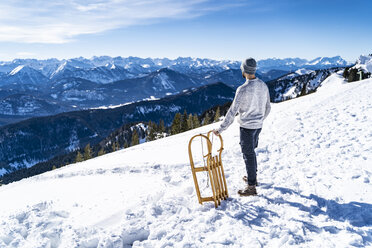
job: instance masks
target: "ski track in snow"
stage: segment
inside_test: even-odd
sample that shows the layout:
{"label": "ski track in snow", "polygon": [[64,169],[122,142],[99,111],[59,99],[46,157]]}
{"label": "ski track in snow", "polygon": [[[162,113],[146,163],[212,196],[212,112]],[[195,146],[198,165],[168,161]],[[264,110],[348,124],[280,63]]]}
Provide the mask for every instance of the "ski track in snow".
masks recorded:
{"label": "ski track in snow", "polygon": [[[289,246],[308,247],[359,247],[372,246],[372,127],[372,99],[372,79],[348,84],[344,83],[339,75],[335,74],[326,80],[316,93],[296,99],[273,105],[272,111],[264,125],[257,150],[259,196],[239,197],[236,192],[245,185],[241,179],[246,170],[239,147],[239,128],[236,122],[223,134],[225,149],[222,156],[230,197],[215,210],[213,203],[198,204],[187,153],[188,141],[193,135],[206,132],[217,127],[217,123],[170,137],[136,146],[84,162],[75,164],[14,183],[0,187],[0,247],[226,247],[285,247]],[[211,195],[206,175],[197,174],[203,196]],[[200,144],[196,140],[193,146],[198,165],[203,165],[200,154]]]}

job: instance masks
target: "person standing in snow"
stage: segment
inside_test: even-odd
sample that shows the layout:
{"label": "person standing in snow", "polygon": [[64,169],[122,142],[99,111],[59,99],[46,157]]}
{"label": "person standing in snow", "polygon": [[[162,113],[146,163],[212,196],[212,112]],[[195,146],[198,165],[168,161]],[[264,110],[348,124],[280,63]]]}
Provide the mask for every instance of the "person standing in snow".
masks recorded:
{"label": "person standing in snow", "polygon": [[242,75],[246,80],[244,84],[239,87],[236,92],[235,97],[222,123],[218,129],[213,130],[215,135],[219,135],[232,124],[237,113],[239,113],[238,121],[240,125],[240,143],[246,167],[247,175],[243,177],[243,180],[247,182],[246,188],[238,191],[238,195],[245,196],[256,195],[257,175],[257,163],[255,149],[258,144],[258,138],[261,131],[264,119],[267,117],[271,109],[269,91],[267,85],[261,80],[255,77],[256,67],[256,61],[252,58],[248,58],[242,62],[241,67]]}

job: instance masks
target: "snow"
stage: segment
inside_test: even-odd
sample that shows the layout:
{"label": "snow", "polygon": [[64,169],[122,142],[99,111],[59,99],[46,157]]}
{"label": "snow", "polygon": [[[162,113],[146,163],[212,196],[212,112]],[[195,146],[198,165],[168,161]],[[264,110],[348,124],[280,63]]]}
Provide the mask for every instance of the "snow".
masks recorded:
{"label": "snow", "polygon": [[323,60],[323,57],[319,57],[315,59],[314,60],[307,63],[309,65],[315,65],[319,63],[319,62]]}
{"label": "snow", "polygon": [[51,77],[53,77],[59,73],[59,72],[63,71],[67,64],[67,61],[64,61],[57,69],[56,71],[52,73]]}
{"label": "snow", "polygon": [[142,100],[147,101],[151,101],[158,100],[161,98],[157,98],[154,96],[150,96],[149,98],[145,98]]}
{"label": "snow", "polygon": [[175,90],[175,88],[171,81],[170,80],[167,74],[163,72],[161,73],[159,73],[155,79],[157,80],[159,87],[161,87],[165,90],[167,90],[171,89]]}
{"label": "snow", "polygon": [[[70,138],[69,142],[69,146],[65,148],[65,150],[71,152],[77,150],[79,147],[79,141],[77,137],[77,133],[76,130],[73,130],[71,135]],[[92,136],[91,138],[98,136],[96,135],[98,134],[94,134],[97,136]]]}
{"label": "snow", "polygon": [[355,67],[356,68],[360,68],[367,72],[371,72],[372,74],[372,56],[369,56],[361,55],[358,59],[357,63]]}
{"label": "snow", "polygon": [[105,106],[101,106],[94,108],[89,108],[92,109],[112,109],[120,107],[134,103],[132,100],[131,102],[123,103],[124,104],[113,105]]}
{"label": "snow", "polygon": [[[7,170],[3,168],[1,168],[0,171],[0,176],[1,176],[7,173]],[[1,182],[0,181],[0,183],[1,183]]]}
{"label": "snow", "polygon": [[29,160],[25,159],[20,162],[14,162],[9,164],[9,167],[14,169],[29,168],[36,164],[40,162],[44,162],[46,160],[41,160],[33,159]]}
{"label": "snow", "polygon": [[306,68],[302,68],[295,71],[295,73],[299,75],[310,74],[312,71],[313,73],[313,70],[305,69]]}
{"label": "snow", "polygon": [[62,94],[61,99],[63,101],[77,101],[96,100],[101,101],[105,99],[105,95],[100,93],[97,93],[93,91],[87,90],[83,90],[71,89],[66,91],[65,90]]}
{"label": "snow", "polygon": [[19,65],[21,66],[18,66],[9,73],[9,75],[14,75],[18,73],[18,72],[24,68],[24,65]]}
{"label": "snow", "polygon": [[[212,203],[198,204],[187,153],[188,141],[193,135],[206,132],[217,127],[219,122],[177,135],[125,149],[0,187],[0,247],[206,247],[352,247],[372,246],[372,131],[371,127],[372,117],[372,79],[349,83],[345,83],[339,74],[334,74],[324,81],[316,93],[273,105],[272,111],[264,125],[257,150],[259,195],[252,197],[239,197],[236,192],[244,186],[241,178],[246,172],[239,145],[239,129],[236,121],[223,135],[225,147],[222,157],[230,198],[215,209]],[[202,174],[198,178],[203,196],[211,195],[206,176]],[[201,165],[200,141],[193,143],[195,158]],[[214,139],[215,147],[219,143]]]}
{"label": "snow", "polygon": [[299,76],[295,73],[291,73],[289,74],[288,74],[280,78],[280,80],[289,79],[289,80],[294,78],[295,77]]}
{"label": "snow", "polygon": [[316,89],[321,81],[321,79],[323,76],[323,72],[322,72],[318,74],[317,77],[310,81],[309,80],[308,87],[312,89]]}
{"label": "snow", "polygon": [[144,116],[145,112],[145,109],[141,106],[139,107],[137,107],[137,112],[141,112]]}
{"label": "snow", "polygon": [[172,112],[178,112],[182,109],[180,108],[182,107],[172,104],[169,106],[157,105],[144,107],[140,106],[135,108],[136,109],[132,112],[135,113],[141,113],[144,115],[150,113],[165,111]]}
{"label": "snow", "polygon": [[283,94],[283,98],[285,99],[289,99],[294,98],[298,95],[297,94],[295,91],[296,91],[296,86],[294,86],[290,88],[287,92]]}

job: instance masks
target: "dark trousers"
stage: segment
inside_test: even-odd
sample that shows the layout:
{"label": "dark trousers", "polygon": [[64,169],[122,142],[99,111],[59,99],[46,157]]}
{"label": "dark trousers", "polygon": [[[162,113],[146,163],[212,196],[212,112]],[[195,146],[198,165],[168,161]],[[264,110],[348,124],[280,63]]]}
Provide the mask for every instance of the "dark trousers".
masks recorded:
{"label": "dark trousers", "polygon": [[248,129],[240,127],[240,143],[243,155],[243,156],[246,166],[248,181],[248,185],[256,185],[257,179],[256,180],[257,167],[257,163],[256,154],[254,149],[258,146],[258,140],[261,129]]}

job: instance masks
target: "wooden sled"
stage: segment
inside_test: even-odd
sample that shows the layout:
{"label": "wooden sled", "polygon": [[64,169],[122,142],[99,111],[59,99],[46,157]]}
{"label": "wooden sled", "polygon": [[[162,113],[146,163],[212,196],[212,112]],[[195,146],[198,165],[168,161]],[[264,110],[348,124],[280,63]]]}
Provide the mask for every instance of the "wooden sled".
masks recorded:
{"label": "wooden sled", "polygon": [[[221,156],[223,149],[223,141],[221,135],[217,137],[219,137],[221,146],[218,151],[217,149],[218,155],[212,156],[212,143],[210,140],[210,135],[213,134],[211,130],[207,135],[200,134],[193,136],[190,140],[188,149],[190,162],[197,195],[200,204],[207,201],[213,201],[216,208],[221,204],[221,200],[225,200],[228,198],[228,194],[225,176],[221,158]],[[206,157],[208,163],[203,167],[195,167],[193,158],[192,153],[191,147],[193,140],[198,137],[207,141],[208,152],[205,156],[203,153],[203,161]],[[210,181],[212,192],[212,196],[208,197],[202,197],[200,191],[197,179],[196,172],[202,172],[207,170]]]}

